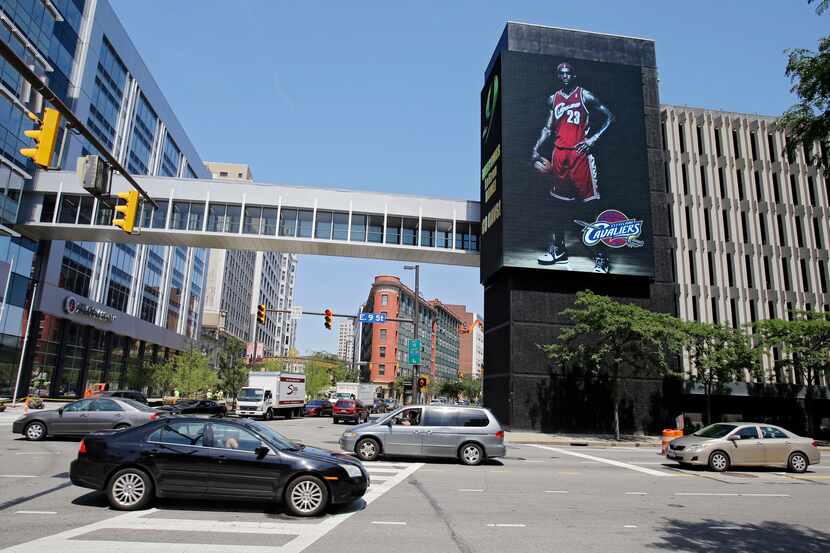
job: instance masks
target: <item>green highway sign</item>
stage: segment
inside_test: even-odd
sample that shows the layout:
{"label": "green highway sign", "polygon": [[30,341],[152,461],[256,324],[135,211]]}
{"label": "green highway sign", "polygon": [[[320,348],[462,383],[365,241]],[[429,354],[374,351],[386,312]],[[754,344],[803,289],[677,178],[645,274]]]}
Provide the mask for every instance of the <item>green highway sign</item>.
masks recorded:
{"label": "green highway sign", "polygon": [[421,341],[417,339],[410,339],[408,342],[408,363],[410,364],[419,365],[421,362]]}

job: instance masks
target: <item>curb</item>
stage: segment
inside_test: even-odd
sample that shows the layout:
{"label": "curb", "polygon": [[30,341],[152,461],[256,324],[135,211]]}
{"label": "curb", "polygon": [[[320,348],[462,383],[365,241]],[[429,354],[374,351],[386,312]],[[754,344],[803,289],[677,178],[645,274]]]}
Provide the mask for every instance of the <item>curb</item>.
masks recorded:
{"label": "curb", "polygon": [[631,447],[644,449],[651,448],[659,449],[662,446],[660,442],[614,442],[574,440],[512,440],[507,436],[504,442],[508,444],[539,445],[566,446],[579,447]]}

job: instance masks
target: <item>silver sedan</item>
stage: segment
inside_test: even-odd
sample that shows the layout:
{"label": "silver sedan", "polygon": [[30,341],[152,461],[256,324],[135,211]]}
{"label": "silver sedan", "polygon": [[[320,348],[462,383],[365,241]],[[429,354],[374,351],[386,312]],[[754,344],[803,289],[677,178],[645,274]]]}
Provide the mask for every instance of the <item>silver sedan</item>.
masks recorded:
{"label": "silver sedan", "polygon": [[67,435],[83,435],[100,429],[122,429],[140,425],[157,418],[161,415],[159,411],[130,399],[123,398],[101,397],[80,400],[66,405],[58,409],[42,411],[33,411],[14,421],[12,431],[17,434],[22,434],[29,440],[42,440],[48,436]]}
{"label": "silver sedan", "polygon": [[752,466],[771,465],[786,466],[791,472],[804,473],[810,465],[820,463],[820,453],[814,440],[799,436],[775,425],[737,422],[712,424],[692,434],[671,441],[667,450],[667,458],[683,464],[700,465],[708,465],[712,470],[720,472],[727,470],[730,466],[743,465]]}

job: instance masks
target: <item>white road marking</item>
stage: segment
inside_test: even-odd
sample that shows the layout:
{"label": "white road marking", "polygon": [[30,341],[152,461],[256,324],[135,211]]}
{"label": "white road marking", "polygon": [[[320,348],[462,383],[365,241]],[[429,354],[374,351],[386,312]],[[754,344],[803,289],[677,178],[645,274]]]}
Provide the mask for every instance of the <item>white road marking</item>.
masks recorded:
{"label": "white road marking", "polygon": [[545,490],[544,494],[545,493],[558,494],[567,494],[570,492],[563,490]]}
{"label": "white road marking", "polygon": [[459,492],[482,492],[485,490],[481,489],[469,489],[463,488],[465,489],[458,489]]}
{"label": "white road marking", "polygon": [[729,497],[736,497],[740,495],[736,493],[715,493],[693,492],[677,492],[673,495],[680,496],[706,496]]}
{"label": "white road marking", "polygon": [[625,525],[622,527],[632,529],[638,528],[638,526],[634,525]]}
{"label": "white road marking", "polygon": [[378,525],[407,525],[407,522],[399,521],[371,521],[371,524]]}
{"label": "white road marking", "polygon": [[54,511],[47,511],[27,510],[22,510],[18,511],[15,511],[15,514],[39,515],[53,515],[58,513]]}
{"label": "white road marking", "polygon": [[526,524],[513,524],[501,523],[497,523],[495,524],[491,523],[486,525],[489,527],[503,527],[518,528],[522,528],[526,527]]}
{"label": "white road marking", "polygon": [[36,475],[24,475],[4,474],[0,474],[0,478],[38,478],[38,476]]}
{"label": "white road marking", "polygon": [[[150,540],[163,538],[163,531],[178,531],[202,533],[208,536],[201,541],[209,541],[210,532],[230,532],[252,534],[290,535],[295,537],[279,548],[260,546],[243,546],[247,553],[300,553],[315,542],[361,510],[355,510],[326,516],[317,523],[288,523],[265,521],[229,521],[149,518],[160,509],[154,508],[148,510],[131,512],[17,545],[3,551],[19,553],[29,552],[33,549],[44,548],[51,550],[82,550],[86,553],[145,553],[151,550],[175,551],[179,553],[227,553],[228,545],[215,545],[208,543],[163,543]],[[380,484],[373,484],[362,499],[368,505],[402,482],[423,466],[422,463],[386,463],[381,466],[401,466],[400,470]],[[119,529],[147,531],[148,541],[129,541],[84,539],[85,535],[98,531],[115,531],[116,535]],[[374,464],[366,464],[367,468]],[[169,514],[175,511],[165,511]]]}
{"label": "white road marking", "polygon": [[787,497],[792,497],[788,494],[781,494],[761,493],[746,493],[742,494],[739,494],[743,497],[782,497],[780,498]]}
{"label": "white road marking", "polygon": [[14,454],[17,455],[58,455],[62,453],[54,452],[18,452]]}
{"label": "white road marking", "polygon": [[649,494],[646,492],[625,492],[625,495],[640,495],[644,496]]}
{"label": "white road marking", "polygon": [[535,460],[527,459],[523,462],[528,463],[543,463],[547,461],[543,460]]}
{"label": "white road marking", "polygon": [[553,451],[561,454],[573,456],[611,465],[654,476],[673,476],[672,474],[634,465],[618,461],[593,456],[564,449],[538,445],[533,445],[533,447]]}
{"label": "white road marking", "polygon": [[391,468],[385,467],[376,467],[369,465],[371,466],[365,466],[367,472],[372,473],[397,473],[400,469]]}

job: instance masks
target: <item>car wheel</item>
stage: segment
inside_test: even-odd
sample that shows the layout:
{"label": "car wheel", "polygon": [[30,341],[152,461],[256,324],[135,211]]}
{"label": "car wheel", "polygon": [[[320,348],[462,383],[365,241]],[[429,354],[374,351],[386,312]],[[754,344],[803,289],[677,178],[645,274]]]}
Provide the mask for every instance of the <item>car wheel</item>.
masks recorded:
{"label": "car wheel", "polygon": [[485,457],[483,449],[478,444],[468,443],[463,445],[460,449],[459,457],[462,463],[466,465],[473,466],[481,464],[484,460]]}
{"label": "car wheel", "polygon": [[355,451],[359,459],[363,461],[374,461],[380,456],[380,446],[376,439],[370,438],[363,438],[356,443]]}
{"label": "car wheel", "polygon": [[25,429],[24,433],[27,439],[31,441],[39,441],[45,439],[47,435],[47,430],[45,424],[39,421],[33,421],[28,424]]}
{"label": "car wheel", "polygon": [[339,424],[339,419],[335,418],[333,418],[333,424]]}
{"label": "car wheel", "polygon": [[315,516],[324,510],[328,503],[328,491],[325,485],[319,478],[309,475],[301,476],[290,483],[285,492],[285,504],[294,516]]}
{"label": "car wheel", "polygon": [[113,428],[116,430],[124,430],[130,428],[130,425],[125,423],[122,423],[117,425]]}
{"label": "car wheel", "polygon": [[266,410],[265,419],[269,421],[273,419],[273,413],[271,409],[270,408]]}
{"label": "car wheel", "polygon": [[725,452],[719,450],[714,452],[710,456],[708,466],[709,464],[710,469],[716,472],[724,472],[729,468],[730,464],[730,460],[728,456]]}
{"label": "car wheel", "polygon": [[791,454],[788,461],[788,470],[795,473],[805,473],[809,465],[809,461],[805,455],[799,452],[794,452],[796,453]]}
{"label": "car wheel", "polygon": [[135,468],[128,468],[119,471],[111,478],[107,487],[107,496],[110,504],[114,509],[129,511],[142,509],[148,505],[153,495],[153,485],[151,479],[145,472]]}

